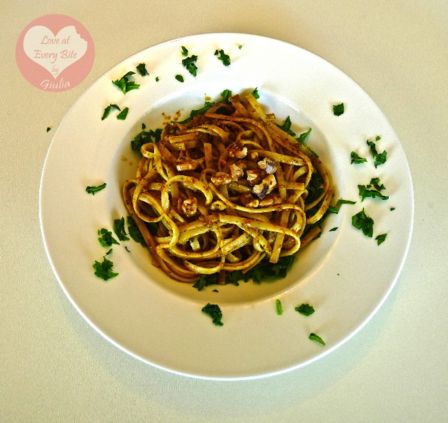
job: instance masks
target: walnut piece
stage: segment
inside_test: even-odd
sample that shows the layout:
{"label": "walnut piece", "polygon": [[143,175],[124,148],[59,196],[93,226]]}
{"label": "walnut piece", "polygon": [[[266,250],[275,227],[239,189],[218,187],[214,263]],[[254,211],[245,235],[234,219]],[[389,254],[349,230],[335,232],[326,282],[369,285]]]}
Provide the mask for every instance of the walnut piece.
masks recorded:
{"label": "walnut piece", "polygon": [[233,158],[242,159],[246,157],[248,152],[248,150],[246,146],[242,146],[236,142],[231,144],[228,148],[228,152],[229,156]]}
{"label": "walnut piece", "polygon": [[268,174],[272,174],[276,172],[277,171],[277,167],[274,161],[271,160],[265,157],[263,160],[258,161],[258,167],[263,170]]}
{"label": "walnut piece", "polygon": [[270,174],[263,179],[261,183],[254,186],[252,191],[258,198],[263,199],[269,194],[270,194],[277,184],[276,177],[272,174]]}
{"label": "walnut piece", "polygon": [[230,171],[232,180],[236,181],[241,178],[244,174],[244,170],[236,164],[234,163],[233,162],[230,166]]}
{"label": "walnut piece", "polygon": [[186,217],[190,217],[194,216],[197,212],[197,199],[193,197],[192,197],[185,199],[182,203],[181,208],[183,213]]}
{"label": "walnut piece", "polygon": [[228,173],[224,172],[218,172],[213,176],[211,177],[211,181],[217,186],[225,185],[230,183],[232,180],[231,176]]}

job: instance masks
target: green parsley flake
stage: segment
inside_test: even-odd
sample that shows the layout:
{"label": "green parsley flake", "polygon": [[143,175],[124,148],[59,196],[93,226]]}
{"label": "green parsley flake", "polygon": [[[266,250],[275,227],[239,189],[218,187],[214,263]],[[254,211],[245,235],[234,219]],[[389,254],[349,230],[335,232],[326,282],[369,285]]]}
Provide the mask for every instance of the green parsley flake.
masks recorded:
{"label": "green parsley flake", "polygon": [[310,340],[319,344],[322,346],[325,346],[326,344],[324,340],[318,335],[314,333],[310,333],[309,338],[308,336],[309,340]]}
{"label": "green parsley flake", "polygon": [[114,109],[119,111],[121,110],[119,106],[116,104],[109,104],[104,110],[102,115],[101,120],[103,120],[107,118],[112,110]]}
{"label": "green parsley flake", "polygon": [[127,226],[128,232],[130,236],[135,242],[139,243],[144,246],[146,246],[146,243],[143,236],[140,231],[134,219],[130,216],[128,216],[127,219]]}
{"label": "green parsley flake", "polygon": [[287,116],[284,121],[280,126],[279,124],[280,129],[281,129],[287,133],[292,136],[293,136],[297,135],[291,129],[292,123],[290,117],[291,116]]}
{"label": "green parsley flake", "polygon": [[342,205],[347,204],[348,204],[352,205],[357,203],[354,201],[344,199],[340,198],[342,199],[338,199],[335,205],[329,207],[327,212],[330,213],[338,214],[339,211]]}
{"label": "green parsley flake", "polygon": [[361,230],[366,236],[371,237],[373,236],[373,230],[374,222],[372,218],[366,215],[364,209],[361,210],[361,211],[356,214],[352,216],[352,225],[357,229]]}
{"label": "green parsley flake", "polygon": [[141,86],[138,84],[132,79],[136,72],[130,71],[117,80],[112,81],[112,83],[118,87],[124,94],[132,90],[137,89]]}
{"label": "green parsley flake", "polygon": [[121,219],[115,219],[113,222],[113,228],[114,232],[120,241],[125,241],[129,240],[129,238],[125,230],[125,221],[124,217],[119,218]]}
{"label": "green parsley flake", "polygon": [[228,66],[231,64],[231,60],[229,56],[229,55],[226,54],[223,49],[217,49],[216,51],[215,49],[214,55],[218,57],[216,58],[222,62],[224,66]]}
{"label": "green parsley flake", "polygon": [[313,129],[309,128],[300,133],[296,139],[301,143],[305,143],[309,136],[312,130]]}
{"label": "green parsley flake", "polygon": [[148,76],[149,74],[148,69],[147,71],[146,65],[145,63],[141,63],[137,65],[136,68],[138,72],[141,76]]}
{"label": "green parsley flake", "polygon": [[106,281],[117,276],[119,274],[115,272],[113,272],[113,262],[104,256],[102,262],[96,261],[96,259],[93,265],[94,270],[94,274],[98,277]]}
{"label": "green parsley flake", "polygon": [[282,303],[280,299],[276,299],[275,304],[276,310],[276,314],[278,315],[282,315],[283,313],[283,308]]}
{"label": "green parsley flake", "polygon": [[175,79],[178,81],[183,83],[184,82],[184,78],[181,74],[177,74],[176,76],[175,74]]}
{"label": "green parsley flake", "polygon": [[186,57],[186,55],[187,57],[189,53],[188,49],[185,46],[181,46],[181,52],[182,56]]}
{"label": "green parsley flake", "polygon": [[202,312],[208,315],[212,318],[213,324],[217,326],[223,326],[222,317],[222,312],[219,306],[220,305],[214,304],[209,303],[201,309]]}
{"label": "green parsley flake", "polygon": [[156,82],[159,82],[160,80],[159,76],[156,76],[155,79]]}
{"label": "green parsley flake", "polygon": [[315,310],[313,306],[309,304],[304,303],[300,305],[295,307],[295,310],[299,313],[306,316],[309,316],[315,312]]}
{"label": "green parsley flake", "polygon": [[381,191],[385,190],[385,186],[381,183],[380,178],[376,177],[370,179],[369,184],[365,185],[358,185],[359,197],[360,195],[362,202],[366,198],[378,198],[382,200],[387,200],[389,197],[382,194]]}
{"label": "green parsley flake", "polygon": [[102,228],[97,231],[99,244],[100,243],[103,247],[110,247],[114,244],[119,244],[119,243],[113,236],[112,232],[104,228]]}
{"label": "green parsley flake", "polygon": [[198,68],[196,64],[198,57],[199,56],[193,55],[191,56],[186,58],[182,60],[182,65],[187,69],[189,73],[195,77],[197,76],[197,72]]}
{"label": "green parsley flake", "polygon": [[107,185],[105,182],[101,184],[96,186],[87,186],[85,190],[88,194],[90,194],[94,195],[98,192],[104,189]]}
{"label": "green parsley flake", "polygon": [[335,116],[339,116],[343,114],[345,110],[345,108],[344,103],[333,104],[333,113]]}
{"label": "green parsley flake", "polygon": [[47,134],[51,129],[51,127],[47,127],[46,130]]}
{"label": "green parsley flake", "polygon": [[387,161],[387,151],[385,150],[379,154],[376,147],[376,142],[380,140],[382,138],[379,136],[377,136],[373,139],[367,140],[366,142],[370,149],[370,151],[374,160],[374,164],[375,168],[383,164]]}
{"label": "green parsley flake", "polygon": [[251,92],[252,96],[256,99],[259,99],[260,95],[259,94],[258,87],[257,87]]}
{"label": "green parsley flake", "polygon": [[339,227],[334,227],[332,228],[328,231],[332,232],[337,230],[338,228]]}
{"label": "green parsley flake", "polygon": [[129,110],[128,106],[127,108],[126,106],[117,116],[116,118],[119,120],[125,120],[128,114]]}
{"label": "green parsley flake", "polygon": [[146,130],[146,125],[142,124],[142,129],[131,141],[131,149],[140,156],[141,155],[140,151],[142,146],[147,143],[155,143],[160,141],[162,131],[161,127],[154,130]]}
{"label": "green parsley flake", "polygon": [[350,156],[351,158],[351,164],[361,164],[367,162],[367,159],[358,155],[355,151],[352,151]]}
{"label": "green parsley flake", "polygon": [[387,237],[387,233],[382,233],[384,234],[379,234],[379,235],[375,237],[376,242],[377,240],[377,245],[379,245],[383,243],[386,239]]}

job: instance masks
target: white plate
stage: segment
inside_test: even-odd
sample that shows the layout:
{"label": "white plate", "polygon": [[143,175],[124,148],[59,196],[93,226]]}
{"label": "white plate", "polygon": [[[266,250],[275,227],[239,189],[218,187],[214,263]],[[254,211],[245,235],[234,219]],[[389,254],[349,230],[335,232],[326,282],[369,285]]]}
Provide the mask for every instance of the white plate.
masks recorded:
{"label": "white plate", "polygon": [[[212,379],[245,379],[275,374],[303,366],[332,351],[359,330],[382,304],[397,279],[407,254],[413,224],[413,189],[407,161],[396,135],[381,111],[363,90],[348,77],[329,63],[305,50],[277,40],[245,34],[204,34],[170,41],[147,49],[127,59],[108,72],[89,88],[68,112],[56,132],[46,159],[40,187],[40,220],[45,245],[52,267],[63,290],[79,312],[95,329],[116,346],[147,363],[181,374]],[[147,251],[132,241],[126,243],[130,253],[122,246],[115,247],[111,258],[120,276],[105,282],[94,276],[92,266],[106,251],[98,244],[96,232],[101,226],[111,229],[113,219],[126,215],[119,190],[123,180],[135,172],[137,161],[128,144],[144,121],[148,128],[158,128],[163,121],[162,112],[172,115],[179,110],[185,113],[202,105],[206,96],[217,97],[226,87],[234,92],[255,87],[259,89],[261,102],[281,120],[290,115],[293,122],[314,129],[308,143],[330,167],[337,187],[337,197],[358,200],[357,205],[345,205],[327,220],[323,235],[301,253],[288,277],[281,281],[259,285],[250,283],[220,287],[217,294],[212,287],[200,292],[188,285],[174,282],[150,265]],[[366,139],[380,134],[379,151],[388,150],[388,162],[376,169],[371,162],[357,166],[349,164],[351,150],[369,158]],[[363,208],[375,219],[374,235],[385,232],[389,235],[381,246],[351,226],[351,216]],[[373,176],[380,176],[390,197],[387,201],[370,200],[359,202],[357,185],[368,183]],[[151,76],[134,76],[141,87],[124,95],[110,82],[145,62]],[[201,309],[207,302],[218,303],[222,308],[224,327],[215,327]],[[194,79],[182,65],[181,45],[198,56],[198,75]],[[115,111],[104,121],[100,119],[104,109],[110,102],[129,107],[127,120],[117,120]],[[311,316],[303,317],[293,307],[304,302],[312,304],[317,311]],[[106,181],[108,187],[94,196],[86,194],[84,187]],[[226,68],[214,55],[215,49],[223,49],[231,58],[232,64]],[[307,339],[310,332],[318,333],[327,343],[323,348]],[[337,118],[332,111],[332,105],[344,101],[345,113]],[[276,316],[274,301],[281,298],[285,312]],[[182,73],[186,82],[180,83],[173,77]]]}

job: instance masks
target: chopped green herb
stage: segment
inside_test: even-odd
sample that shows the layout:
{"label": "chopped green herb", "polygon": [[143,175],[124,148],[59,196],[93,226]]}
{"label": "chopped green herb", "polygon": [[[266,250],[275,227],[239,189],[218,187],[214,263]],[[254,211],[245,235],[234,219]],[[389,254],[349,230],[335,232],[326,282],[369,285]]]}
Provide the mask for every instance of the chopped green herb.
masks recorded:
{"label": "chopped green herb", "polygon": [[268,260],[264,260],[256,266],[244,274],[244,280],[252,279],[256,283],[260,283],[266,281],[274,280],[286,277],[287,274],[291,268],[294,261],[294,256],[286,256],[280,258],[278,262],[274,264],[269,262]]}
{"label": "chopped green herb", "polygon": [[312,130],[313,129],[309,128],[300,133],[296,139],[301,143],[305,143],[309,136]]}
{"label": "chopped green herb", "polygon": [[106,187],[107,184],[105,182],[101,184],[96,186],[87,186],[85,190],[88,194],[90,194],[94,195],[98,192],[102,190]]}
{"label": "chopped green herb", "polygon": [[153,130],[145,130],[146,126],[142,123],[142,131],[137,134],[131,141],[131,149],[140,156],[140,152],[142,145],[148,143],[152,143],[159,142],[162,133],[162,129],[160,128]]}
{"label": "chopped green herb", "polygon": [[260,95],[259,94],[258,87],[256,87],[251,93],[252,95],[255,99],[259,99]]}
{"label": "chopped green herb", "polygon": [[159,76],[156,76],[155,79],[156,82],[159,82],[160,79]]}
{"label": "chopped green herb", "polygon": [[357,203],[354,201],[342,199],[338,199],[335,205],[328,208],[328,213],[333,213],[338,214],[338,213],[340,209],[343,204],[352,204],[350,205]]}
{"label": "chopped green herb", "polygon": [[358,185],[359,197],[360,195],[362,202],[366,198],[378,198],[382,200],[387,200],[389,197],[382,194],[383,193],[379,192],[385,189],[384,183],[383,185],[380,180],[377,176],[376,178],[371,178],[369,185]]}
{"label": "chopped green herb", "polygon": [[279,125],[280,128],[287,133],[292,136],[294,136],[296,135],[291,129],[292,122],[291,121],[290,116],[287,116],[284,121],[281,125]]}
{"label": "chopped green herb", "polygon": [[376,178],[371,178],[369,185],[369,186],[373,186],[376,189],[380,191],[384,190],[385,188],[384,183],[383,185],[378,177],[374,177]]}
{"label": "chopped green herb", "polygon": [[373,236],[373,229],[374,223],[373,219],[366,215],[364,209],[361,210],[361,211],[356,214],[352,216],[352,225],[357,229],[361,230],[366,236],[371,237]]}
{"label": "chopped green herb", "polygon": [[198,279],[193,286],[195,288],[199,291],[202,291],[205,287],[210,285],[214,285],[218,283],[218,276],[217,274],[213,274],[211,275],[201,275]]}
{"label": "chopped green herb", "polygon": [[136,73],[132,71],[129,71],[119,79],[111,82],[115,85],[125,94],[130,91],[136,89],[137,89],[141,86],[131,79],[134,77],[132,76]]}
{"label": "chopped green herb", "polygon": [[387,237],[387,233],[382,233],[384,234],[379,234],[379,235],[375,237],[376,242],[377,240],[377,245],[379,245],[383,243],[386,239]]}
{"label": "chopped green herb", "polygon": [[360,164],[366,162],[368,160],[360,156],[354,151],[352,151],[350,156],[351,158],[351,164]]}
{"label": "chopped green herb", "polygon": [[119,244],[119,243],[113,236],[112,232],[104,228],[102,228],[97,231],[99,244],[100,243],[103,247],[110,247],[114,244]]}
{"label": "chopped green herb", "polygon": [[345,110],[345,108],[344,103],[333,104],[333,113],[335,116],[339,116],[343,114]]}
{"label": "chopped green herb", "polygon": [[282,303],[280,299],[276,299],[275,304],[276,310],[276,314],[278,315],[282,315],[283,313],[283,308]]}
{"label": "chopped green herb", "polygon": [[309,340],[313,341],[323,346],[327,345],[326,344],[324,340],[318,335],[314,333],[310,333],[309,338]]}
{"label": "chopped green herb", "polygon": [[93,265],[94,270],[94,274],[98,277],[106,281],[117,276],[118,274],[119,273],[113,272],[113,262],[108,259],[104,256],[102,262],[96,261],[96,259]]}
{"label": "chopped green herb", "polygon": [[209,303],[201,309],[202,312],[208,315],[212,318],[213,324],[217,326],[223,326],[222,317],[222,312],[219,306],[220,305],[214,304]]}
{"label": "chopped green herb", "polygon": [[116,104],[109,104],[104,110],[101,119],[102,120],[106,119],[112,110],[115,109],[119,111],[121,110],[119,106]]}
{"label": "chopped green herb", "polygon": [[334,227],[332,228],[328,231],[332,232],[337,230],[338,228],[339,227]]}
{"label": "chopped green herb", "polygon": [[295,307],[295,310],[301,314],[307,316],[309,316],[315,312],[315,310],[313,306],[312,305],[303,303],[303,304],[300,305]]}
{"label": "chopped green herb", "polygon": [[184,57],[188,56],[189,53],[187,48],[185,46],[181,46],[181,52],[182,56],[186,56]]}
{"label": "chopped green herb", "polygon": [[380,193],[380,191],[373,189],[368,189],[367,186],[363,185],[358,185],[359,195],[361,199],[362,202],[366,198],[378,198],[382,200],[386,200],[390,197],[384,195]]}
{"label": "chopped green herb", "polygon": [[131,251],[132,250],[128,250],[130,249],[126,246],[124,247],[127,252],[130,253]]}
{"label": "chopped green herb", "polygon": [[125,107],[117,116],[116,118],[119,120],[125,120],[129,111],[129,108],[127,107]]}
{"label": "chopped green herb", "polygon": [[390,211],[394,211],[396,208],[394,207],[390,207]]}
{"label": "chopped green herb", "polygon": [[176,76],[175,74],[175,79],[178,80],[178,81],[183,83],[184,82],[184,78],[181,74],[177,74]]}
{"label": "chopped green herb", "polygon": [[229,102],[229,100],[232,95],[232,91],[228,89],[226,89],[222,91],[220,95],[221,97],[220,101],[227,103]]}
{"label": "chopped green herb", "polygon": [[137,225],[134,220],[131,216],[127,216],[127,226],[128,232],[130,236],[135,242],[139,243],[144,246],[146,246],[146,243]]}
{"label": "chopped green herb", "polygon": [[184,124],[188,122],[196,116],[201,115],[206,113],[210,107],[214,105],[216,103],[212,102],[206,101],[202,107],[191,111],[189,117],[188,117],[182,121],[181,121],[178,123]]}
{"label": "chopped green herb", "polygon": [[238,49],[242,49],[243,45],[242,44],[238,44]]}
{"label": "chopped green herb", "polygon": [[51,127],[47,127],[46,130],[47,134],[52,128]]}
{"label": "chopped green herb", "polygon": [[193,55],[191,56],[186,58],[182,60],[182,65],[187,69],[190,74],[196,77],[197,75],[197,71],[198,69],[196,64],[198,57],[199,56]]}
{"label": "chopped green herb", "polygon": [[113,222],[113,228],[114,232],[120,241],[125,241],[129,240],[129,238],[125,230],[125,221],[124,217],[119,218],[121,219],[115,219]]}
{"label": "chopped green herb", "polygon": [[376,148],[376,141],[378,141],[382,138],[380,136],[376,136],[375,139],[373,139],[367,140],[367,145],[369,146],[370,150],[371,153],[374,160],[374,164],[375,168],[383,164],[387,161],[387,151],[385,150],[379,154]]}
{"label": "chopped green herb", "polygon": [[214,54],[223,64],[224,66],[228,66],[231,64],[231,60],[229,56],[229,55],[226,54],[223,49],[217,49]]}
{"label": "chopped green herb", "polygon": [[145,63],[141,63],[137,65],[136,68],[138,72],[141,76],[145,76],[149,75],[149,72],[147,70],[146,65]]}

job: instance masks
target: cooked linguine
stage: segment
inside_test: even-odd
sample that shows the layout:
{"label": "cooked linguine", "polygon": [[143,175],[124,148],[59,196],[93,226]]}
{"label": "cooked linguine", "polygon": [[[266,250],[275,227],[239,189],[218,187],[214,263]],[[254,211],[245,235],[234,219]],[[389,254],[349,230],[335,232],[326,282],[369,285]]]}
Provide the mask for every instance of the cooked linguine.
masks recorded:
{"label": "cooked linguine", "polygon": [[160,142],[144,144],[141,148],[142,155],[135,178],[124,182],[123,197],[128,211],[137,224],[151,254],[153,264],[177,281],[193,283],[202,275],[218,274],[218,280],[224,284],[227,272],[240,271],[244,274],[266,259],[274,265],[283,257],[294,255],[321,233],[320,223],[330,204],[334,191],[329,173],[316,155],[307,147],[279,127],[273,114],[267,114],[251,93],[233,96],[210,107],[207,112],[182,122],[167,123],[162,132]]}

